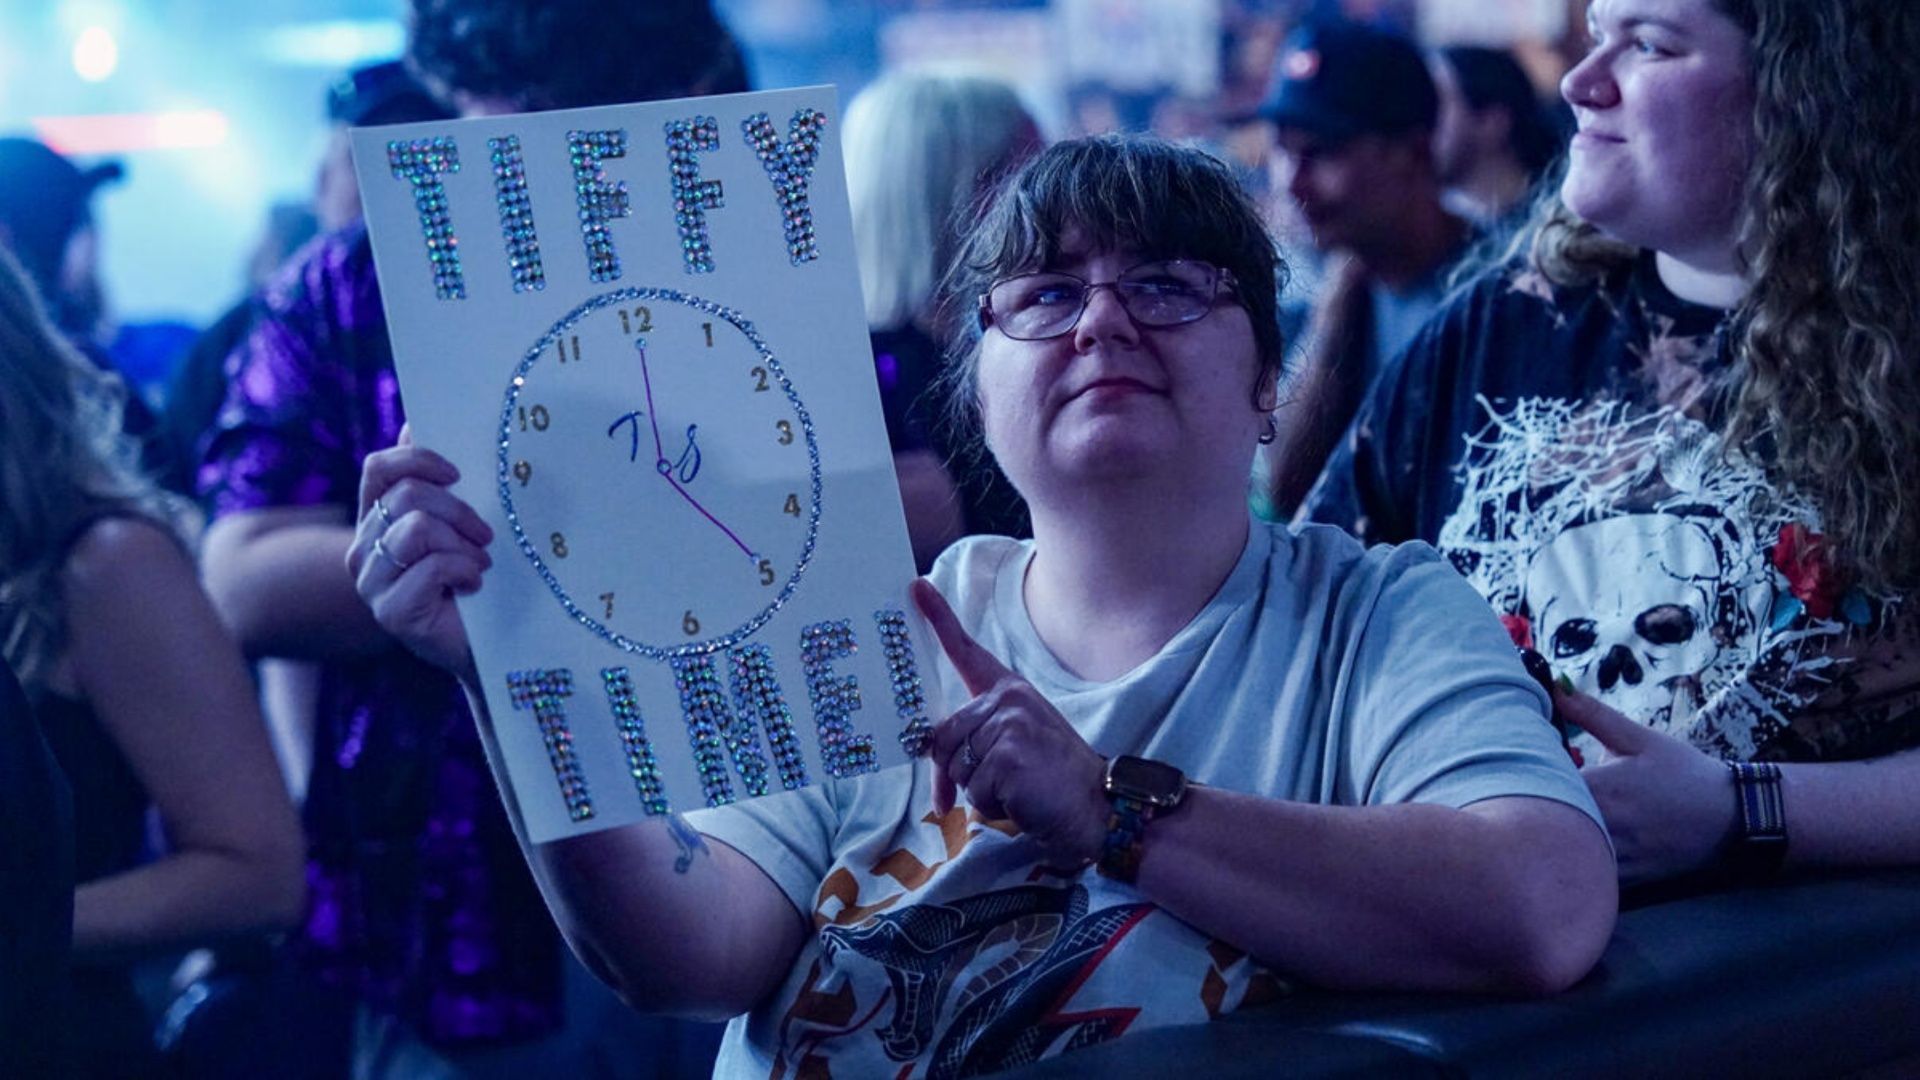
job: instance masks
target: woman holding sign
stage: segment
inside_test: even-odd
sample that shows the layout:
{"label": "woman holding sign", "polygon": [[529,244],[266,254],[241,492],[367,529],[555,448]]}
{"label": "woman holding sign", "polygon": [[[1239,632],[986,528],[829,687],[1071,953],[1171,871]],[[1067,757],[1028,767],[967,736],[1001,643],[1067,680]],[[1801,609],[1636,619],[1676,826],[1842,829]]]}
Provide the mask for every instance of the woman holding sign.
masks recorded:
{"label": "woman holding sign", "polygon": [[[781,1072],[817,1065],[848,1075],[993,1071],[1147,1027],[1201,1022],[1276,993],[1287,979],[1334,987],[1547,992],[1574,983],[1598,957],[1614,919],[1614,865],[1596,811],[1545,718],[1545,699],[1473,592],[1426,547],[1364,549],[1334,529],[1289,530],[1250,521],[1244,487],[1256,442],[1268,436],[1282,343],[1275,318],[1277,260],[1255,210],[1218,161],[1155,140],[1103,138],[1056,145],[1014,177],[969,239],[949,287],[980,314],[955,351],[957,399],[1031,509],[1035,539],[970,538],[948,551],[914,596],[947,654],[929,689],[950,712],[913,766],[529,848],[528,855],[574,947],[638,1008],[733,1018],[721,1071]],[[489,529],[446,489],[453,469],[429,450],[405,446],[368,458],[351,567],[378,620],[424,658],[478,680],[450,593],[481,586]]]}

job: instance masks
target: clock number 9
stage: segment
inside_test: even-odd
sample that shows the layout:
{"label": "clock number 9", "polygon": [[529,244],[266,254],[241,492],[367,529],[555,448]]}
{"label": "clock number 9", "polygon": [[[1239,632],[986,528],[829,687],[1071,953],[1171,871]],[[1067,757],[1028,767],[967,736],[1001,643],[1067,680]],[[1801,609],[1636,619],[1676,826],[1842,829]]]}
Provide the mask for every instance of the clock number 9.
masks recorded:
{"label": "clock number 9", "polygon": [[682,631],[689,636],[696,635],[700,629],[700,624],[690,609],[683,614]]}
{"label": "clock number 9", "polygon": [[622,323],[623,332],[630,334],[638,332],[650,332],[653,328],[650,309],[644,306],[639,306],[633,309],[631,320],[628,312],[623,309],[618,312]]}
{"label": "clock number 9", "polygon": [[776,578],[775,572],[770,560],[762,558],[758,565],[759,578],[762,586],[769,586],[773,584]]}
{"label": "clock number 9", "polygon": [[524,487],[528,484],[532,471],[529,461],[522,460],[515,463],[512,470],[512,474],[520,483]]}
{"label": "clock number 9", "polygon": [[765,392],[769,390],[768,375],[767,368],[756,366],[750,369],[750,375],[756,379],[755,392]]}
{"label": "clock number 9", "polygon": [[522,431],[528,430],[529,426],[535,430],[542,431],[547,430],[550,424],[550,416],[548,410],[542,405],[536,404],[530,409],[522,405],[519,409],[519,426]]}
{"label": "clock number 9", "polygon": [[568,546],[563,533],[553,532],[550,538],[551,551],[556,558],[566,558],[568,554]]}
{"label": "clock number 9", "polygon": [[801,515],[801,508],[797,498],[797,494],[790,493],[786,498],[783,508],[783,512],[789,515],[797,517]]}
{"label": "clock number 9", "polygon": [[788,420],[782,419],[776,422],[776,427],[780,433],[778,441],[781,445],[788,445],[795,441],[791,424]]}

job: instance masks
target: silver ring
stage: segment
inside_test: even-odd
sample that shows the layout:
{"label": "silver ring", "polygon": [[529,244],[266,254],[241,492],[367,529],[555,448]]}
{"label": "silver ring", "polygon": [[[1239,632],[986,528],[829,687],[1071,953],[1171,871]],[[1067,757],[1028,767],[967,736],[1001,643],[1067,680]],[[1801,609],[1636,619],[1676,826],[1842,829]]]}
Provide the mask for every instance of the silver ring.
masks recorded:
{"label": "silver ring", "polygon": [[384,504],[383,498],[376,498],[374,508],[383,522],[383,532],[394,525],[394,518]]}
{"label": "silver ring", "polygon": [[400,560],[384,547],[384,538],[380,537],[375,540],[372,547],[372,551],[375,556],[385,559],[394,565],[399,571],[403,572],[410,568],[411,564]]}
{"label": "silver ring", "polygon": [[978,766],[980,760],[971,744],[971,732],[964,741],[961,749],[960,762],[962,766],[972,769]]}

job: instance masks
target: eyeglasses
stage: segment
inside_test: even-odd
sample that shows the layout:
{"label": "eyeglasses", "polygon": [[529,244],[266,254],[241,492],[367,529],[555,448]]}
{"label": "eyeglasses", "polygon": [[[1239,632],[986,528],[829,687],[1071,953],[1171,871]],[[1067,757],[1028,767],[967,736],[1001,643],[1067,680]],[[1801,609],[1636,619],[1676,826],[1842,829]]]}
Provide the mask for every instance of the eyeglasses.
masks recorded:
{"label": "eyeglasses", "polygon": [[1094,283],[1064,272],[1042,272],[1025,274],[997,281],[980,298],[979,318],[982,330],[996,325],[1005,336],[1017,340],[1040,340],[1060,336],[1075,328],[1096,289],[1111,288],[1130,317],[1141,326],[1161,328],[1191,323],[1206,315],[1222,292],[1232,295],[1237,285],[1230,273],[1205,262],[1190,260],[1163,260],[1141,264],[1124,271],[1114,281]]}

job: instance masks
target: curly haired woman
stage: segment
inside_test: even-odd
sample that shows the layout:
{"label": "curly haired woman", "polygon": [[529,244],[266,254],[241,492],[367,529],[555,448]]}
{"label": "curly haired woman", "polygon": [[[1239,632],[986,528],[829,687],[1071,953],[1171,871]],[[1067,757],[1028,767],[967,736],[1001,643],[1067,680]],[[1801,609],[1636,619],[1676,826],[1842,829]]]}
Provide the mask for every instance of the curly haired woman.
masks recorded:
{"label": "curly haired woman", "polygon": [[[298,920],[304,896],[298,826],[272,759],[245,665],[201,590],[181,523],[181,505],[136,471],[137,448],[120,430],[118,381],[94,368],[54,330],[18,263],[0,253],[0,655],[18,674],[38,725],[72,791],[74,872],[72,993],[61,1009],[63,1076],[135,1076],[157,1068],[146,1018],[127,969],[129,957],[288,925]],[[156,859],[147,852],[145,818],[151,804],[164,824],[169,849]],[[6,822],[7,830],[47,827],[44,822]]]}
{"label": "curly haired woman", "polygon": [[1481,277],[1433,321],[1371,398],[1305,509],[1373,540],[1430,539],[1492,603],[1520,645],[1537,649],[1564,686],[1557,710],[1613,834],[1623,879],[1631,883],[1709,869],[1747,876],[1789,867],[1920,862],[1920,664],[1920,634],[1909,592],[1920,577],[1920,502],[1910,465],[1920,458],[1920,204],[1920,149],[1908,135],[1920,117],[1907,59],[1920,47],[1920,8],[1871,0],[1593,0],[1591,53],[1562,82],[1579,124],[1565,178],[1505,265]]}

